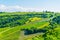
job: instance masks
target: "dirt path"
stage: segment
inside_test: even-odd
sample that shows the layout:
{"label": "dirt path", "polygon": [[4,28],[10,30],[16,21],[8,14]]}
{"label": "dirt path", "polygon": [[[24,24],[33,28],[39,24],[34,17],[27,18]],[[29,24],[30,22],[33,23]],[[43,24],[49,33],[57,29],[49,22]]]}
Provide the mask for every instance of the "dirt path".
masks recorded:
{"label": "dirt path", "polygon": [[24,31],[21,31],[20,35],[19,40],[23,40],[27,38],[30,38],[40,35],[44,34],[42,33],[38,33],[27,35],[24,34]]}
{"label": "dirt path", "polygon": [[24,35],[25,37],[24,32],[25,31],[21,31],[20,34],[19,40],[24,40]]}

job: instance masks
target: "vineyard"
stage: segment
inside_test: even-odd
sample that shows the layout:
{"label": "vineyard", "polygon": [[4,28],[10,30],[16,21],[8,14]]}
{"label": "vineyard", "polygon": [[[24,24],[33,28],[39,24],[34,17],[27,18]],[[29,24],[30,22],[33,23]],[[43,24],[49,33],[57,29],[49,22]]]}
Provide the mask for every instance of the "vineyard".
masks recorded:
{"label": "vineyard", "polygon": [[0,12],[0,40],[60,40],[60,13],[48,12]]}

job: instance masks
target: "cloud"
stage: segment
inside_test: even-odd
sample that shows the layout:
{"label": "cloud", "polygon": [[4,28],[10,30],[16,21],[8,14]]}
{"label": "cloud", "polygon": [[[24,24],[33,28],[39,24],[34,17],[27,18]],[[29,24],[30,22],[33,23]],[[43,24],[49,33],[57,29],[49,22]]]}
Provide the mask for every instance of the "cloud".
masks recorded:
{"label": "cloud", "polygon": [[19,12],[17,11],[26,12],[30,12],[34,11],[39,12],[44,10],[44,11],[48,10],[49,11],[59,12],[60,10],[60,8],[52,7],[44,7],[36,8],[24,7],[18,5],[12,6],[8,6],[1,4],[0,5],[0,11],[5,12]]}
{"label": "cloud", "polygon": [[0,5],[0,10],[3,11],[7,8],[6,7],[5,5]]}
{"label": "cloud", "polygon": [[22,7],[18,5],[12,6],[8,6],[0,4],[0,11],[7,12],[11,12],[20,11],[24,12],[23,11],[27,12],[30,11],[41,11],[41,9],[39,8],[28,8]]}

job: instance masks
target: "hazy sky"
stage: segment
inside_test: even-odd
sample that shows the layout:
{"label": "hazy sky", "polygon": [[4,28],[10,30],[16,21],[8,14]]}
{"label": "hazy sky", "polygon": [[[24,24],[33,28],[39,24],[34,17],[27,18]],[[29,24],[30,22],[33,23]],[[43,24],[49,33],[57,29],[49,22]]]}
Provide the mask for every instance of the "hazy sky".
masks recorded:
{"label": "hazy sky", "polygon": [[60,0],[0,0],[0,11],[41,11],[45,10],[52,11],[60,11]]}

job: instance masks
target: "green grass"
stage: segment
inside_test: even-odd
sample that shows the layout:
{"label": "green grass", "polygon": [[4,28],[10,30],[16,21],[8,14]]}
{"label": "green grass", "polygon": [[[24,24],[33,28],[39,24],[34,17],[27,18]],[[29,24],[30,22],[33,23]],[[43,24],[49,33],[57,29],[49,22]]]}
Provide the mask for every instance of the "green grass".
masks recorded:
{"label": "green grass", "polygon": [[27,24],[22,26],[22,29],[29,29],[33,27],[38,28],[43,26],[41,25],[47,24],[45,23],[49,24],[49,22],[45,22],[41,21],[43,22],[39,21],[38,22],[34,22],[30,23]]}
{"label": "green grass", "polygon": [[[43,25],[49,22],[32,22],[34,23],[30,23],[19,26],[11,28],[2,28],[0,29],[1,33],[0,31],[0,40],[17,40],[18,39],[20,35],[19,35],[22,28],[25,29],[26,28],[30,29],[32,27],[37,27],[38,29],[38,27]],[[1,31],[1,30],[2,30],[3,31]],[[17,32],[17,33],[16,34],[16,32]]]}
{"label": "green grass", "polygon": [[9,34],[4,36],[3,34],[4,37],[0,38],[0,40],[19,40],[20,32],[21,31],[16,31],[18,32],[10,33]]}
{"label": "green grass", "polygon": [[0,33],[6,30],[9,30],[10,28],[11,27],[7,27],[5,28],[0,28]]}
{"label": "green grass", "polygon": [[20,35],[19,36],[20,32],[20,27],[15,27],[13,28],[12,28],[0,34],[0,40],[10,39],[14,39],[19,37]]}
{"label": "green grass", "polygon": [[[15,27],[11,27],[8,25],[10,24],[14,24],[16,22],[21,22],[21,23],[25,22],[25,19],[23,19],[19,20],[21,19],[14,21],[6,24],[4,24],[9,26],[9,27],[1,28],[0,29],[0,40],[19,40],[20,34],[20,33],[22,30],[20,29],[32,29],[30,28],[42,29],[48,26],[49,26],[49,22],[40,20],[40,21],[31,22],[23,25],[19,25]],[[7,15],[11,17],[12,18],[16,17],[14,16],[10,16],[13,15],[18,15],[31,14],[31,13],[35,14],[35,12],[17,12],[9,13],[8,15],[8,11],[7,13],[3,14],[5,13],[0,14],[0,16],[6,16]],[[39,39],[43,40],[43,39],[40,35],[39,38],[35,37],[35,39],[33,36],[34,40],[39,40]],[[50,14],[47,15],[49,17],[45,19],[48,19],[49,18]],[[60,28],[56,28],[55,30],[59,30]],[[5,17],[1,19],[4,19],[2,20],[6,19]],[[44,17],[43,20],[45,20]],[[25,15],[24,18],[26,17]],[[38,14],[40,14],[39,12]],[[22,18],[23,18],[23,17],[22,16]],[[59,26],[60,26],[60,25],[59,24]],[[33,34],[32,33],[32,35],[33,35]],[[26,38],[26,40],[27,40],[27,39]],[[32,40],[32,39],[31,38],[31,40]],[[8,16],[7,19],[8,17],[9,18]]]}

